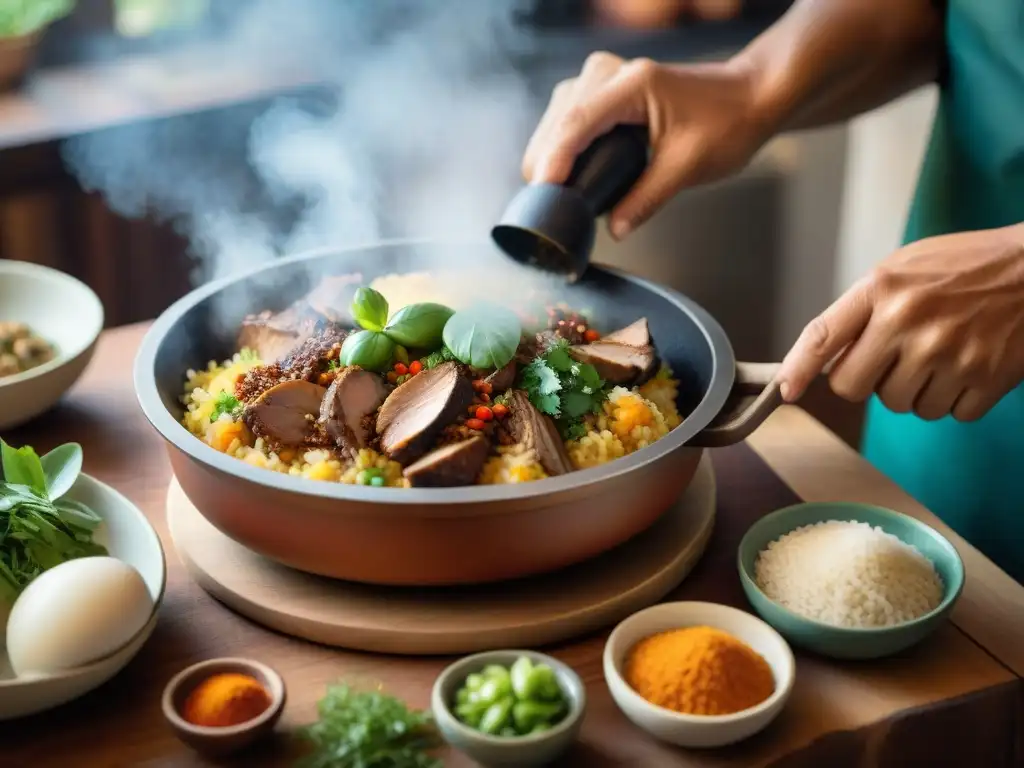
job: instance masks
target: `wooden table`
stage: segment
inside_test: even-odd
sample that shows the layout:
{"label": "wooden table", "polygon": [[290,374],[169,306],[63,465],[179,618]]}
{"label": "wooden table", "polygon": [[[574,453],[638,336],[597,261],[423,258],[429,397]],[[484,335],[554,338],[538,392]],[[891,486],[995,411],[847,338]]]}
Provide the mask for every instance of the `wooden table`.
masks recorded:
{"label": "wooden table", "polygon": [[[948,753],[930,754],[928,744],[954,733],[967,745],[964,754],[984,755],[978,768],[1023,765],[1020,731],[1024,666],[1024,589],[868,465],[817,422],[798,409],[786,408],[775,415],[750,441],[751,446],[798,495],[809,500],[855,500],[887,505],[930,523],[952,539],[963,557],[969,579],[951,622],[912,653],[880,662],[839,664],[798,654],[798,678],[788,708],[768,730],[737,748],[693,753],[663,746],[632,726],[616,709],[603,682],[600,660],[604,634],[553,650],[585,678],[591,705],[578,747],[558,765],[573,768],[690,766],[846,768],[974,765]],[[285,677],[290,694],[281,729],[311,720],[325,684],[339,678],[383,684],[415,706],[427,706],[431,682],[446,660],[391,658],[328,649],[277,635],[229,612],[189,581],[171,547],[162,513],[170,474],[162,443],[140,413],[131,384],[131,362],[145,327],[133,326],[105,333],[91,368],[60,409],[5,438],[16,444],[32,444],[43,451],[63,442],[78,440],[85,447],[85,471],[120,489],[146,512],[168,549],[168,587],[160,621],[151,640],[128,668],[103,688],[58,710],[19,722],[0,724],[0,765],[21,768],[215,765],[194,755],[173,737],[160,716],[159,699],[164,683],[181,668],[204,657],[246,655],[273,663]],[[281,744],[223,765],[251,766],[292,764],[282,737]],[[469,766],[463,755],[445,754],[445,765]]]}

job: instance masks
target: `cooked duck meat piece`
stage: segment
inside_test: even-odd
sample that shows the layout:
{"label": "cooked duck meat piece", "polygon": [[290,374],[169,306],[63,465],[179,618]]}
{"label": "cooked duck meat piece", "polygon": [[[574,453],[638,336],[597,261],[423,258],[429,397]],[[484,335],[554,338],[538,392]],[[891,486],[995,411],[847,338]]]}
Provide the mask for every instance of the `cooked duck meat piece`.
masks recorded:
{"label": "cooked duck meat piece", "polygon": [[624,344],[628,346],[643,348],[651,346],[652,342],[647,319],[644,317],[625,327],[617,331],[611,333],[603,337],[603,341]]}
{"label": "cooked duck meat piece", "polygon": [[495,371],[486,377],[485,381],[491,385],[494,394],[502,394],[514,385],[517,371],[517,364],[515,360],[512,360],[502,368]]}
{"label": "cooked duck meat piece", "polygon": [[327,366],[329,360],[338,358],[341,346],[349,332],[333,324],[327,324],[295,348],[281,361],[282,368],[289,378],[297,378],[313,382]]}
{"label": "cooked duck meat piece", "polygon": [[473,399],[472,386],[456,362],[446,362],[432,369],[426,370],[410,378],[390,393],[378,412],[376,426],[382,450],[395,461],[406,464],[414,461],[424,454],[444,427],[464,413]]}
{"label": "cooked duck meat piece", "polygon": [[304,299],[312,310],[329,322],[341,324],[349,324],[353,322],[350,310],[350,306],[355,292],[363,281],[362,274],[348,274],[335,276],[325,276],[320,282]]}
{"label": "cooked duck meat piece", "polygon": [[322,442],[319,435],[316,420],[327,389],[306,381],[290,380],[279,383],[267,390],[253,403],[244,408],[243,419],[253,433],[275,447],[284,446],[292,447]]}
{"label": "cooked duck meat piece", "polygon": [[304,302],[297,302],[281,312],[275,313],[268,310],[245,318],[242,323],[237,342],[238,349],[253,349],[263,362],[270,363],[277,362],[286,356],[289,352],[314,334],[320,321],[320,317],[311,311]]}
{"label": "cooked duck meat piece", "polygon": [[531,403],[527,394],[521,390],[515,390],[509,398],[509,416],[506,420],[508,427],[516,442],[535,452],[540,463],[549,476],[555,476],[570,472],[573,468],[563,442],[553,421],[546,415],[542,413]]}
{"label": "cooked duck meat piece", "polygon": [[482,469],[490,450],[490,444],[485,438],[478,436],[439,448],[427,454],[404,470],[404,475],[413,487],[454,487],[474,484]]}
{"label": "cooked duck meat piece", "polygon": [[624,344],[602,340],[585,345],[571,347],[569,351],[573,358],[580,362],[592,364],[605,381],[615,385],[630,386],[648,380],[656,372],[657,356],[652,346],[636,347]]}
{"label": "cooked duck meat piece", "polygon": [[367,447],[372,436],[367,417],[374,414],[388,396],[388,389],[381,376],[354,366],[343,369],[326,391],[319,408],[320,420],[327,434],[344,453],[352,456],[360,449]]}

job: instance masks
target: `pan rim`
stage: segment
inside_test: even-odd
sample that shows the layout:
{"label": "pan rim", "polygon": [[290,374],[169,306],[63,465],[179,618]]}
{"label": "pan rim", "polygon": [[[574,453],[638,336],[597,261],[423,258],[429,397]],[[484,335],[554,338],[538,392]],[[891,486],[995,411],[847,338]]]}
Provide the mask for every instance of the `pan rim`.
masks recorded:
{"label": "pan rim", "polygon": [[260,266],[208,282],[173,303],[151,325],[140,343],[133,366],[133,382],[139,404],[147,420],[165,441],[200,466],[272,491],[285,492],[315,499],[362,503],[378,506],[469,505],[549,499],[636,472],[687,446],[688,441],[710,424],[726,404],[735,379],[735,356],[725,331],[707,311],[681,293],[615,268],[596,264],[590,267],[639,286],[669,301],[694,321],[712,351],[711,383],[700,402],[678,427],[656,442],[629,455],[601,465],[527,483],[499,485],[480,485],[451,488],[380,488],[313,481],[257,467],[214,449],[189,432],[165,406],[156,383],[155,360],[170,330],[196,305],[230,286],[291,264],[373,249],[426,246],[479,247],[487,242],[474,239],[396,238],[369,241],[360,245],[318,248],[281,258]]}

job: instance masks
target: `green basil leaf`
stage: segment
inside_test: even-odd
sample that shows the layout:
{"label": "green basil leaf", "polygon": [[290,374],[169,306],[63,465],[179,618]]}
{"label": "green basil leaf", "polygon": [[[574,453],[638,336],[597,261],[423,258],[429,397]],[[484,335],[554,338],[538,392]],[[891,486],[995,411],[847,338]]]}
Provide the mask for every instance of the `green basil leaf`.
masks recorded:
{"label": "green basil leaf", "polygon": [[403,307],[393,316],[384,329],[384,333],[395,342],[406,347],[425,349],[433,349],[441,344],[444,327],[455,311],[438,303],[419,303]]}
{"label": "green basil leaf", "polygon": [[378,332],[382,330],[387,323],[389,311],[388,302],[382,294],[372,288],[361,287],[356,290],[350,309],[352,316],[359,325],[366,330]]}
{"label": "green basil leaf", "polygon": [[385,372],[391,365],[394,357],[395,343],[382,333],[365,330],[350,334],[343,343],[339,358],[342,365],[346,366],[355,365],[370,371]]}
{"label": "green basil leaf", "polygon": [[4,476],[7,483],[24,485],[30,487],[33,491],[41,496],[45,496],[46,490],[46,480],[39,457],[31,446],[24,446],[19,449],[15,449],[0,439],[0,455]]}
{"label": "green basil leaf", "polygon": [[518,317],[508,309],[493,305],[478,305],[453,314],[444,327],[443,336],[444,343],[461,363],[483,370],[502,368],[513,359],[521,339],[522,327]]}
{"label": "green basil leaf", "polygon": [[81,446],[76,443],[68,443],[58,447],[41,457],[40,462],[45,477],[47,496],[51,501],[58,499],[68,492],[74,484],[81,471],[83,460],[83,452]]}

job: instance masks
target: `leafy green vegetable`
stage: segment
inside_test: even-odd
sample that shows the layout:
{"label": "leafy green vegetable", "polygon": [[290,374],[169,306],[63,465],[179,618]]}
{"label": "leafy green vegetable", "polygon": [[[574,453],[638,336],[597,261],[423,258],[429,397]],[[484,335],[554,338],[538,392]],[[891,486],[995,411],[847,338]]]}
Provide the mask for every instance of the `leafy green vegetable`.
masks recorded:
{"label": "leafy green vegetable", "polygon": [[0,37],[9,38],[31,34],[68,15],[75,6],[74,0],[0,0]]}
{"label": "leafy green vegetable", "polygon": [[367,287],[361,287],[356,290],[350,309],[352,316],[361,327],[369,331],[380,332],[387,323],[389,310],[388,303],[384,296],[374,289]]}
{"label": "leafy green vegetable", "polygon": [[313,751],[300,762],[301,768],[443,768],[443,763],[427,753],[441,744],[429,713],[413,710],[396,698],[378,691],[360,692],[345,684],[331,685],[318,704],[319,721],[300,730],[301,737],[313,747]]}
{"label": "leafy green vegetable", "polygon": [[441,342],[444,327],[455,311],[438,303],[420,303],[406,306],[399,310],[388,323],[383,332],[396,343],[404,346],[423,349],[436,347]]}
{"label": "leafy green vegetable", "polygon": [[106,549],[92,540],[93,533],[101,521],[98,515],[80,502],[65,497],[80,473],[82,462],[82,449],[77,443],[62,445],[40,458],[30,446],[15,449],[0,439],[0,451],[4,481],[0,486],[0,601],[12,602],[23,589],[42,572],[71,559],[94,555],[106,555]]}
{"label": "leafy green vegetable", "polygon": [[445,362],[456,360],[455,356],[448,347],[443,347],[429,355],[421,361],[425,369],[429,370],[438,366]]}
{"label": "leafy green vegetable", "polygon": [[519,319],[512,311],[496,305],[479,305],[456,312],[446,323],[443,333],[444,344],[460,362],[478,369],[500,369],[513,359],[521,339],[522,329]]}
{"label": "leafy green vegetable", "polygon": [[356,365],[370,371],[385,371],[390,367],[394,357],[395,343],[383,333],[366,330],[349,335],[343,343],[339,358],[340,362],[343,366]]}
{"label": "leafy green vegetable", "polygon": [[576,362],[569,353],[569,344],[565,339],[560,339],[521,370],[519,377],[519,387],[526,391],[533,406],[554,419],[564,439],[577,439],[585,434],[586,430],[583,419],[586,415],[598,412],[607,395],[603,381],[593,365]]}
{"label": "leafy green vegetable", "polygon": [[242,405],[240,401],[230,392],[222,391],[217,396],[215,400],[215,405],[210,417],[211,422],[217,421],[222,415],[226,413],[234,417],[241,413]]}

